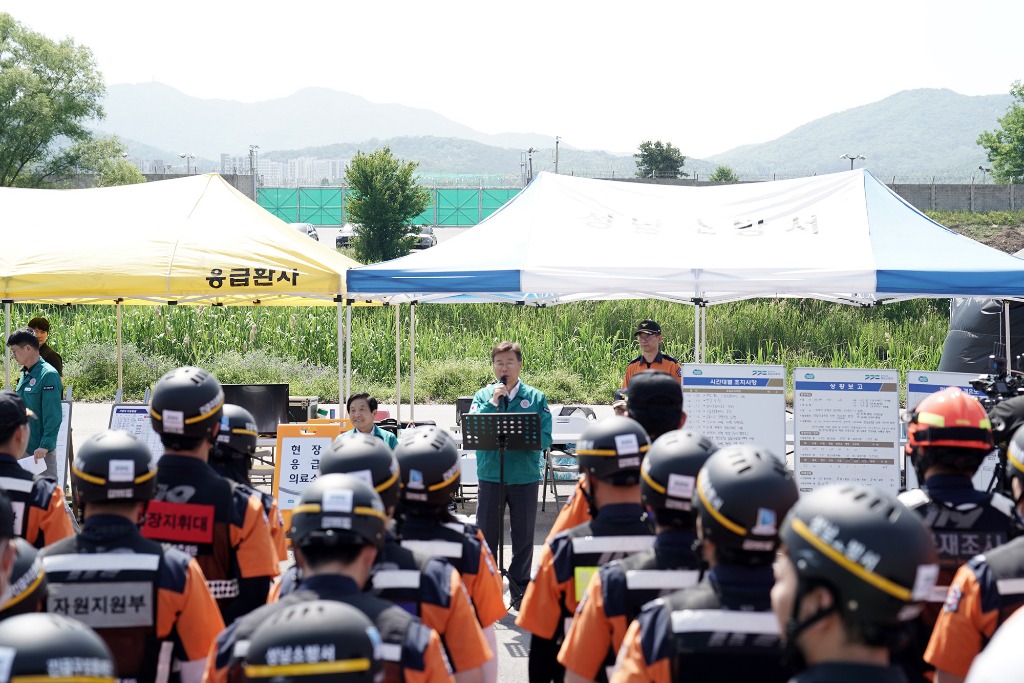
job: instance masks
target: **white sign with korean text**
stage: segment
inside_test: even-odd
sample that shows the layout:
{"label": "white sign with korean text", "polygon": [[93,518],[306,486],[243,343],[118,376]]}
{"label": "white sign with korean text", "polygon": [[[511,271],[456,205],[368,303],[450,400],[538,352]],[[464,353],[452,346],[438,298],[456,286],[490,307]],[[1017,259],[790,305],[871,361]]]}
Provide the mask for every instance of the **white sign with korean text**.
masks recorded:
{"label": "white sign with korean text", "polygon": [[319,475],[322,456],[330,451],[332,437],[325,436],[280,437],[280,449],[277,456],[280,460],[280,476],[278,488],[278,502],[280,511],[290,510],[296,507],[303,492]]}

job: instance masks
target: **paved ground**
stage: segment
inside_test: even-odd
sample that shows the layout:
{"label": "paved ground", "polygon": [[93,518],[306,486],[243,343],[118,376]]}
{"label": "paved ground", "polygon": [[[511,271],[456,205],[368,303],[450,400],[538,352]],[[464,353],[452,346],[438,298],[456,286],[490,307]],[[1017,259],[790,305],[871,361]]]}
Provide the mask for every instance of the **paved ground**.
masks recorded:
{"label": "paved ground", "polygon": [[[512,612],[496,625],[499,661],[499,680],[503,683],[521,683],[528,678],[527,660],[530,635],[518,629],[514,623],[516,613]],[[72,412],[72,425],[75,444],[81,444],[92,435],[108,427],[112,403],[75,403]],[[455,405],[422,405],[415,408],[415,418],[419,421],[430,420],[449,430],[455,423]],[[538,500],[538,514],[534,540],[535,548],[535,558],[539,556],[541,545],[557,514],[557,508],[549,491],[545,510],[539,510],[542,501]],[[599,418],[612,414],[610,406],[592,406]],[[475,515],[475,501],[469,501],[464,509],[459,510],[460,514]],[[563,497],[571,491],[571,483],[559,484],[559,492]],[[507,544],[504,550],[506,567],[511,556],[511,547]],[[402,419],[406,421],[409,417],[409,405],[402,408]],[[381,405],[382,409],[390,411],[392,415],[396,415],[395,406]],[[509,539],[509,532],[506,524],[505,538]],[[553,411],[556,415],[560,406],[554,406]],[[509,596],[506,591],[506,605]]]}

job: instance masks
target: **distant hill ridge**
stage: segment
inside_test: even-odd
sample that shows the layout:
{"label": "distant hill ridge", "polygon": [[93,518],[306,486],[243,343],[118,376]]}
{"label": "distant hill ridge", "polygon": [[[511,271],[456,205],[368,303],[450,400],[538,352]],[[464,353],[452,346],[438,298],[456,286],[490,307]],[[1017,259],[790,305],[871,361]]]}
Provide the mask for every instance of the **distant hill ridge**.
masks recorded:
{"label": "distant hill ridge", "polygon": [[[96,126],[99,132],[118,134],[134,157],[173,160],[184,150],[198,155],[199,168],[219,170],[219,154],[246,155],[250,144],[259,144],[261,157],[280,160],[302,156],[321,158],[349,158],[358,150],[369,151],[386,144],[401,158],[419,162],[422,173],[521,174],[525,160],[523,150],[533,146],[533,173],[554,169],[554,136],[531,133],[484,134],[432,111],[395,104],[377,104],[355,95],[322,88],[306,88],[284,98],[252,103],[194,98],[161,83],[112,85],[104,102],[107,118]],[[885,99],[811,121],[774,140],[740,147],[702,160],[688,158],[684,171],[705,178],[719,165],[729,166],[744,180],[803,176],[849,169],[848,161],[839,159],[842,153],[865,155],[866,160],[858,163],[885,179],[902,182],[963,181],[975,174],[981,180],[978,166],[987,164],[983,150],[975,142],[981,131],[994,129],[1012,101],[1011,95],[964,96],[947,89],[920,89],[900,92]],[[559,171],[589,176],[631,176],[636,172],[633,157],[559,146]],[[638,131],[637,144],[645,137]]]}

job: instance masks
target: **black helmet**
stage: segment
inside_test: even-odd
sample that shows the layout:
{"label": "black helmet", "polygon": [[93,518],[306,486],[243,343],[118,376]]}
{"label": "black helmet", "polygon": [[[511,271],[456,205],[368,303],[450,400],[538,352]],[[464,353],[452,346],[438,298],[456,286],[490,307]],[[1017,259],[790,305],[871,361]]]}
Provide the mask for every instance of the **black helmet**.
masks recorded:
{"label": "black helmet", "polygon": [[258,429],[255,418],[250,411],[240,406],[225,403],[220,421],[220,427],[216,441],[215,451],[231,451],[235,453],[246,455],[252,455],[256,450],[258,434]]}
{"label": "black helmet", "polygon": [[693,502],[701,522],[703,537],[712,541],[730,562],[754,565],[770,563],[778,543],[778,526],[799,497],[796,479],[783,462],[767,451],[749,444],[727,446],[712,454],[700,471],[696,483],[696,495]]}
{"label": "black helmet", "polygon": [[900,622],[914,618],[920,611],[920,602],[928,596],[935,584],[938,574],[937,556],[932,534],[918,515],[908,509],[891,493],[859,484],[837,484],[817,489],[802,496],[785,519],[780,535],[802,585],[824,582],[833,587],[841,614],[867,628],[896,626]]}
{"label": "black helmet", "polygon": [[1006,452],[1007,458],[1006,476],[1008,481],[1015,478],[1020,480],[1024,485],[1024,429],[1017,428],[1009,442]]}
{"label": "black helmet", "polygon": [[674,377],[662,371],[650,369],[639,372],[632,376],[626,390],[627,398],[627,409],[630,416],[641,424],[648,434],[656,437],[679,427],[683,412],[683,397],[679,377]]}
{"label": "black helmet", "polygon": [[691,512],[695,484],[698,473],[707,460],[718,448],[710,439],[690,430],[675,430],[662,435],[653,442],[643,462],[641,473],[641,496],[644,503],[651,508],[659,511],[659,519],[677,520],[691,526],[693,518]]}
{"label": "black helmet", "polygon": [[380,498],[373,488],[354,476],[345,474],[325,474],[318,477],[302,494],[298,505],[294,508],[291,520],[290,536],[294,544],[300,547],[311,545],[383,545],[387,518]]}
{"label": "black helmet", "polygon": [[15,518],[12,504],[4,489],[0,487],[0,539],[11,538],[17,535],[16,531],[14,527],[15,522]]}
{"label": "black helmet", "polygon": [[0,620],[20,614],[40,612],[46,596],[47,583],[42,561],[36,548],[21,537],[13,539],[16,554],[10,577],[6,602],[0,605]]}
{"label": "black helmet", "polygon": [[198,367],[180,367],[165,374],[158,381],[153,391],[150,402],[151,425],[158,434],[199,438],[211,436],[220,422],[224,401],[224,394],[219,381],[210,373]]}
{"label": "black helmet", "polygon": [[148,501],[155,495],[157,468],[148,446],[126,431],[106,430],[91,437],[81,446],[72,463],[71,478],[78,501],[82,504],[107,501]]}
{"label": "black helmet", "polygon": [[607,481],[617,486],[631,486],[639,483],[641,462],[650,447],[650,441],[646,431],[638,422],[628,417],[612,416],[601,420],[587,427],[582,433],[576,449],[579,471],[599,480]]}
{"label": "black helmet", "polygon": [[398,462],[391,448],[376,436],[356,432],[339,435],[334,441],[331,450],[322,457],[320,465],[320,474],[344,473],[359,477],[375,488],[386,508],[394,508],[398,504],[400,486]]}
{"label": "black helmet", "polygon": [[460,481],[460,460],[458,448],[452,438],[442,429],[432,426],[425,426],[403,435],[394,452],[399,466],[401,481],[401,502],[433,507],[445,507],[453,500]]}
{"label": "black helmet", "polygon": [[254,631],[250,639],[244,669],[244,678],[248,681],[272,681],[282,683],[298,680],[313,683],[343,681],[347,683],[372,683],[381,670],[379,651],[381,639],[377,629],[366,615],[351,605],[333,600],[317,600],[294,604],[274,614]]}
{"label": "black helmet", "polygon": [[18,615],[0,622],[0,644],[13,650],[13,658],[4,663],[9,667],[3,681],[32,680],[45,680],[49,683],[77,683],[84,681],[99,683],[114,683],[116,675],[113,657],[108,647],[98,634],[80,621],[54,614],[34,613]]}

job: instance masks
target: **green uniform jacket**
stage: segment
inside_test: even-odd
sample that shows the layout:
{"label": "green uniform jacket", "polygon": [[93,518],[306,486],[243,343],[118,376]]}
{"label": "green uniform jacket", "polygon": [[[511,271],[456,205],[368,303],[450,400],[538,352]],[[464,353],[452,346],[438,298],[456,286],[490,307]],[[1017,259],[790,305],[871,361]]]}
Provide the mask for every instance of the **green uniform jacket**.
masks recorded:
{"label": "green uniform jacket", "polygon": [[[540,414],[542,449],[547,449],[552,443],[552,419],[545,394],[539,390],[520,381],[515,398],[511,399],[505,413],[536,413]],[[542,451],[505,451],[505,484],[526,484],[540,481],[541,474]],[[499,484],[500,464],[498,451],[478,450],[477,455],[478,479]],[[490,385],[481,389],[475,394],[470,413],[496,413],[501,411],[490,402],[496,385]]]}
{"label": "green uniform jacket", "polygon": [[[397,445],[397,436],[390,432],[382,429],[375,424],[370,435],[374,436],[383,440],[386,445],[393,450]],[[353,429],[345,433],[346,436],[351,436],[359,433],[357,429]]]}
{"label": "green uniform jacket", "polygon": [[37,420],[29,420],[30,435],[26,451],[29,455],[39,448],[44,448],[48,451],[56,450],[57,438],[62,420],[62,403],[63,389],[61,379],[55,368],[41,358],[27,374],[23,373],[16,390],[27,408],[37,415]]}

